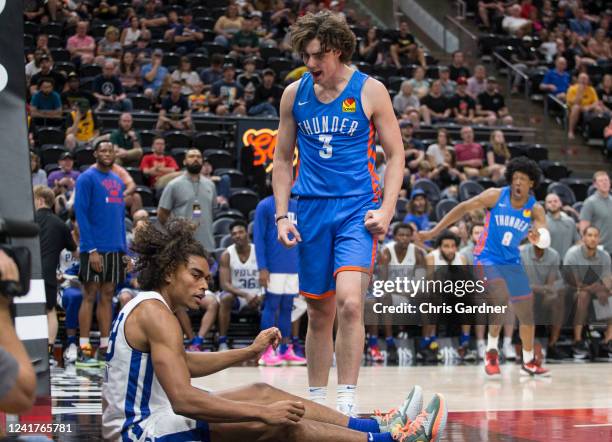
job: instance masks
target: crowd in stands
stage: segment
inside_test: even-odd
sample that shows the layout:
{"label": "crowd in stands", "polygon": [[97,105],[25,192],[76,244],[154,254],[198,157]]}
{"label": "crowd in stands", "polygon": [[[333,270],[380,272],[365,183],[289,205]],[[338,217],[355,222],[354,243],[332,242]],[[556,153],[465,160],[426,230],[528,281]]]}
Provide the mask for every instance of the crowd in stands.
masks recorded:
{"label": "crowd in stands", "polygon": [[[577,134],[583,134],[585,139],[604,140],[604,153],[609,154],[612,147],[610,132],[605,130],[612,114],[612,103],[610,93],[612,85],[612,10],[608,3],[594,0],[560,1],[544,0],[524,0],[509,3],[496,0],[483,0],[469,3],[482,30],[488,33],[480,37],[481,53],[488,54],[495,51],[511,62],[515,69],[529,77],[528,92],[536,98],[543,93],[555,97],[558,101],[550,103],[551,114],[558,112],[559,104],[567,107],[567,133],[570,140],[575,139]],[[518,92],[523,81],[522,75],[514,74],[514,92]]]}
{"label": "crowd in stands", "polygon": [[[210,332],[217,325],[216,343],[223,351],[228,345],[227,335],[234,306],[258,312],[261,289],[268,283],[256,261],[247,292],[235,287],[229,275],[235,253],[251,260],[250,237],[259,227],[255,209],[270,189],[248,190],[252,177],[238,169],[234,134],[227,130],[202,132],[202,121],[241,116],[277,117],[284,84],[297,80],[307,70],[290,48],[290,27],[298,15],[328,8],[344,15],[359,39],[352,65],[387,84],[402,133],[406,159],[404,183],[392,229],[381,245],[381,255],[400,241],[411,245],[415,231],[426,229],[461,200],[504,182],[505,164],[513,157],[526,154],[542,162],[545,178],[535,192],[539,200],[545,200],[551,222],[571,233],[572,240],[556,250],[562,263],[573,246],[579,259],[597,259],[609,267],[609,255],[612,251],[612,218],[601,213],[610,213],[612,202],[607,174],[597,174],[588,193],[590,180],[558,182],[570,175],[557,164],[547,162],[545,148],[536,149],[521,142],[521,136],[506,105],[495,77],[482,65],[468,66],[461,51],[454,52],[449,66],[439,66],[409,31],[408,23],[403,21],[397,30],[378,29],[341,1],[256,0],[252,1],[120,0],[84,1],[29,1],[25,13],[27,90],[32,179],[45,207],[68,225],[81,254],[67,250],[61,252],[59,290],[66,331],[65,361],[95,365],[95,353],[83,331],[90,327],[96,290],[105,293],[97,308],[115,312],[135,295],[139,287],[128,257],[100,254],[92,244],[114,238],[112,253],[128,252],[128,244],[142,222],[165,222],[171,216],[192,218],[199,224],[197,235],[211,255],[210,264],[214,277],[209,294],[201,300],[201,313],[178,312],[190,351],[211,347]],[[572,57],[572,63],[586,78],[583,89],[572,86],[562,58],[551,55],[547,62],[554,63],[548,92],[586,101],[589,78],[582,58]],[[468,260],[482,226],[482,214],[459,222],[444,239]],[[119,273],[97,287],[77,280],[76,274],[103,264]],[[94,193],[83,196],[85,188],[100,184],[121,210],[107,215],[96,204]],[[283,353],[294,363],[303,363],[299,337],[299,321],[295,321]],[[482,2],[483,27],[503,26],[497,2]],[[427,330],[421,338],[419,352],[426,361],[436,353],[436,330]],[[106,314],[97,317],[102,349],[107,342],[110,323]],[[574,335],[574,356],[586,357],[583,335],[581,330]],[[376,170],[384,186],[385,153],[377,149]],[[505,27],[527,36],[526,28],[512,14]],[[587,287],[581,293],[581,322],[586,322],[584,307],[594,292]],[[376,362],[382,357],[372,335],[367,354]],[[609,327],[600,347],[611,354],[612,331]],[[112,172],[113,182],[103,182],[95,171],[101,168]],[[612,77],[607,76],[601,91],[611,93]],[[277,366],[281,355],[268,354],[266,362]],[[561,17],[554,11],[550,22],[541,29],[546,30]],[[560,352],[551,336],[551,356]],[[388,350],[395,346],[392,333],[386,341]],[[541,11],[530,8],[530,21]],[[602,245],[607,253],[601,255],[596,245]],[[423,255],[440,248],[428,246]],[[55,332],[51,333],[49,342],[55,345]],[[443,258],[453,263],[454,255]]]}

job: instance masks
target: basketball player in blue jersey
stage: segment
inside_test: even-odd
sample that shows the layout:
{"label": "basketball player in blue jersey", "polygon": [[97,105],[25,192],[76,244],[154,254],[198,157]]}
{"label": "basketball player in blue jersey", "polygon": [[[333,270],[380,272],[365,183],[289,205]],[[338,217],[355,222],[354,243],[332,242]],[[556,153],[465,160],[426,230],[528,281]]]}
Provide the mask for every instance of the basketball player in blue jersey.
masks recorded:
{"label": "basketball player in blue jersey", "polygon": [[[471,199],[463,202],[451,210],[432,230],[418,233],[420,240],[425,241],[434,238],[447,227],[462,219],[470,211],[486,209],[486,214],[484,230],[474,248],[474,263],[476,275],[485,281],[490,303],[501,302],[507,305],[508,299],[512,304],[520,324],[519,328],[523,351],[522,375],[541,377],[550,375],[548,370],[540,366],[540,362],[534,356],[534,340],[533,295],[528,279],[520,259],[519,244],[527,237],[530,242],[543,249],[550,245],[550,234],[547,229],[544,209],[536,201],[531,191],[537,186],[540,179],[540,170],[535,162],[524,157],[519,157],[510,161],[506,168],[505,178],[508,186],[500,188],[491,188]],[[500,377],[498,349],[498,341],[501,325],[495,324],[489,326],[485,371],[488,375],[494,377]]]}
{"label": "basketball player in blue jersey", "polygon": [[265,384],[256,384],[213,393],[206,392],[191,385],[191,378],[202,377],[257,358],[271,345],[277,347],[281,337],[277,328],[270,328],[260,333],[249,347],[217,353],[185,352],[181,327],[174,313],[177,309],[196,308],[205,294],[209,270],[204,250],[193,234],[196,226],[184,219],[172,219],[160,230],[150,222],[137,230],[131,247],[137,256],[135,266],[142,292],[123,307],[112,327],[102,392],[103,412],[102,423],[104,440],[140,441],[273,442],[425,442],[438,440],[446,423],[446,409],[443,397],[435,394],[427,407],[421,411],[423,399],[421,387],[415,386],[402,406],[377,420],[351,418],[334,410],[289,394]]}
{"label": "basketball player in blue jersey", "polygon": [[[333,357],[333,325],[337,310],[338,324],[335,349],[338,371],[337,409],[349,415],[356,412],[354,400],[365,336],[363,314],[363,304],[377,249],[377,237],[386,232],[393,215],[403,176],[404,156],[401,135],[387,90],[383,84],[347,66],[355,49],[355,37],[343,18],[328,11],[302,16],[291,29],[293,49],[300,54],[308,70],[303,77],[286,88],[281,99],[280,118],[274,161],[273,183],[279,240],[288,247],[298,244],[300,293],[308,299],[309,325],[306,340],[306,350],[311,401],[322,403],[326,398],[328,379]],[[382,145],[387,161],[383,200],[378,178],[375,172],[376,133]],[[292,193],[297,199],[297,227],[287,216],[289,198]],[[295,143],[299,149],[299,162],[296,180],[293,186],[292,166]]]}

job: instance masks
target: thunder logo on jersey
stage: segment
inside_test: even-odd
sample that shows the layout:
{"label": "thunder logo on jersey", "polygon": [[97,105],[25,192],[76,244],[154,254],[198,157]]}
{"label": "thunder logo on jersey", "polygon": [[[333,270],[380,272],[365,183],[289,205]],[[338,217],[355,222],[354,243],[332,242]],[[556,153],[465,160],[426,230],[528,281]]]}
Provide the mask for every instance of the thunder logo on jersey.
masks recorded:
{"label": "thunder logo on jersey", "polygon": [[340,118],[336,116],[331,117],[327,116],[319,116],[297,122],[298,126],[302,132],[308,135],[331,134],[340,134],[349,136],[353,136],[359,125],[359,122],[348,118]]}

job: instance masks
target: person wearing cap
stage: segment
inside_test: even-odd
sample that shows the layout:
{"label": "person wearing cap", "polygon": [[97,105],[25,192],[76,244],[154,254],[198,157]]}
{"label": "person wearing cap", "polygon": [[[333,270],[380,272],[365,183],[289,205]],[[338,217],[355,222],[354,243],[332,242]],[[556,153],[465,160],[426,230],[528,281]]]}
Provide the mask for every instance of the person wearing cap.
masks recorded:
{"label": "person wearing cap", "polygon": [[275,74],[273,70],[269,69],[265,69],[263,72],[263,83],[256,88],[255,91],[254,98],[248,109],[248,116],[266,115],[276,117],[278,113],[280,101],[284,89],[274,83],[275,79]]}
{"label": "person wearing cap", "polygon": [[199,44],[203,41],[204,35],[200,28],[193,23],[193,13],[188,9],[184,11],[182,18],[182,23],[175,27],[173,34],[173,40],[176,46],[176,52],[180,54],[187,54],[195,51]]}
{"label": "person wearing cap", "polygon": [[223,75],[222,79],[213,84],[209,98],[210,105],[214,108],[217,115],[225,115],[229,114],[238,115],[242,115],[246,114],[246,106],[243,99],[244,91],[242,87],[235,81],[235,67],[231,64],[226,64],[223,68]]}
{"label": "person wearing cap", "polygon": [[67,88],[61,95],[62,103],[64,110],[71,110],[76,105],[83,102],[83,108],[85,105],[85,101],[89,106],[91,108],[95,106],[97,101],[91,92],[80,88],[80,80],[78,75],[75,71],[68,73]]}
{"label": "person wearing cap", "polygon": [[260,75],[256,72],[256,61],[255,57],[249,57],[244,60],[243,65],[243,72],[237,76],[237,81],[245,90],[248,88],[252,88],[253,92],[262,82]]}
{"label": "person wearing cap", "polygon": [[74,163],[74,157],[72,153],[68,152],[65,152],[60,155],[58,162],[60,169],[50,173],[48,177],[48,186],[55,191],[56,194],[66,190],[72,190],[80,173],[73,169]]}
{"label": "person wearing cap", "polygon": [[259,54],[259,38],[253,30],[253,24],[250,17],[245,17],[242,22],[241,29],[233,37],[231,41],[231,54],[235,55],[239,57],[246,56],[253,56]]}
{"label": "person wearing cap", "polygon": [[450,72],[449,68],[445,66],[441,66],[439,70],[439,80],[441,85],[442,91],[442,95],[448,98],[452,98],[455,94],[457,85],[456,81],[452,80],[450,77]]}
{"label": "person wearing cap", "polygon": [[158,94],[163,84],[165,79],[169,74],[168,69],[162,65],[163,55],[163,50],[158,48],[153,51],[151,61],[143,66],[141,70],[141,74],[143,78],[143,82],[144,92],[147,97],[152,98]]}
{"label": "person wearing cap", "polygon": [[429,229],[429,214],[431,210],[431,206],[427,198],[426,192],[423,189],[417,188],[411,192],[410,200],[407,204],[407,214],[402,222],[412,225],[416,231],[427,230]]}
{"label": "person wearing cap", "polygon": [[72,60],[73,59],[79,60],[81,64],[89,64],[93,62],[95,55],[96,42],[93,37],[87,34],[89,27],[89,23],[86,21],[78,21],[76,28],[76,33],[72,36],[68,38],[66,49],[70,52]]}
{"label": "person wearing cap", "polygon": [[49,78],[53,79],[53,88],[56,92],[61,94],[67,79],[64,74],[53,69],[53,61],[50,55],[44,52],[40,57],[39,63],[40,71],[32,76],[30,80],[30,94],[33,95],[38,91],[38,84],[41,78]]}
{"label": "person wearing cap", "polygon": [[143,12],[141,16],[141,26],[148,28],[162,27],[168,25],[168,17],[162,13],[157,11],[157,0],[146,0]]}
{"label": "person wearing cap", "polygon": [[478,102],[476,108],[476,112],[477,116],[484,120],[487,124],[491,126],[496,124],[511,125],[513,124],[513,118],[509,114],[508,108],[506,107],[503,95],[499,93],[497,81],[495,77],[489,76],[486,82],[485,91],[478,95]]}
{"label": "person wearing cap", "polygon": [[452,110],[452,114],[455,119],[456,123],[463,125],[474,123],[476,106],[476,101],[466,93],[467,81],[465,77],[459,77],[457,80],[457,90],[455,95],[451,98],[450,103]]}

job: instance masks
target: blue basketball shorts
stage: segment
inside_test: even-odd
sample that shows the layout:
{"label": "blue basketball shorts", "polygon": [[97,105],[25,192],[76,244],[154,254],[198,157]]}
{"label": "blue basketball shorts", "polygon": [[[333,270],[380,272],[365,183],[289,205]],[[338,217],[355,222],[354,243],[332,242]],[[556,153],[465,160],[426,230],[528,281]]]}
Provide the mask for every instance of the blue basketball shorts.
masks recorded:
{"label": "blue basketball shorts", "polygon": [[512,303],[528,299],[533,296],[528,277],[521,263],[498,263],[485,257],[480,257],[474,256],[474,267],[476,277],[485,281],[485,288],[488,288],[490,282],[497,282],[501,280],[505,283],[508,294]]}
{"label": "blue basketball shorts", "polygon": [[361,196],[333,198],[299,198],[297,202],[297,227],[302,239],[298,246],[299,264],[298,269],[300,294],[308,298],[321,299],[335,295],[335,278],[338,273],[344,271],[357,271],[372,274],[377,246],[377,242],[365,226],[365,216],[368,210],[379,209],[379,203],[373,201],[372,195]]}

